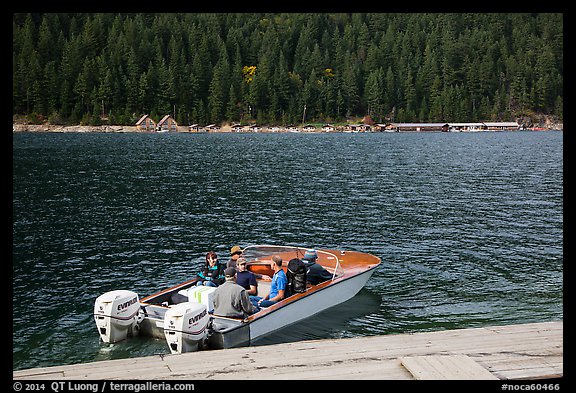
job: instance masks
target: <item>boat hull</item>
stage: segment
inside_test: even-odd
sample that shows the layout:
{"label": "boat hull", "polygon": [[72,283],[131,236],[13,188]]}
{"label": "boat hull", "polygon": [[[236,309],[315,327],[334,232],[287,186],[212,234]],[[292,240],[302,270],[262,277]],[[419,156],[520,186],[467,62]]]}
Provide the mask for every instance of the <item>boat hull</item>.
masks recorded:
{"label": "boat hull", "polygon": [[272,312],[261,318],[257,319],[250,323],[250,342],[293,324],[346,301],[355,296],[363,287],[373,273],[374,268],[361,274],[347,278],[344,278],[322,288],[318,288],[315,292],[311,294]]}

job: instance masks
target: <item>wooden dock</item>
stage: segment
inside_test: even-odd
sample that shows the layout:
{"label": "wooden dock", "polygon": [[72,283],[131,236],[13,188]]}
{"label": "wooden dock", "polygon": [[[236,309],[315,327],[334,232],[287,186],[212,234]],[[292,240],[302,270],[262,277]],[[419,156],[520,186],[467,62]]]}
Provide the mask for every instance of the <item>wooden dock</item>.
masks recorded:
{"label": "wooden dock", "polygon": [[35,379],[50,380],[70,379],[75,380],[86,379],[125,380],[129,379],[146,380],[267,379],[409,379],[494,379],[505,380],[558,378],[563,376],[563,321],[405,334],[397,334],[367,337],[305,341],[282,344],[190,353],[178,355],[162,355],[13,371],[13,380]]}

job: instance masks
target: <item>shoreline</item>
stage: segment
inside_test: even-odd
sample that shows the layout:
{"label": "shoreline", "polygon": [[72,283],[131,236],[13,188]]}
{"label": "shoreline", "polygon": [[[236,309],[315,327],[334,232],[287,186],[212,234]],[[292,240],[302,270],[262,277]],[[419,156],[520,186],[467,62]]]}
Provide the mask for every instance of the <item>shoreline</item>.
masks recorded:
{"label": "shoreline", "polygon": [[[20,132],[31,132],[76,133],[96,132],[111,133],[156,133],[153,131],[144,131],[140,130],[135,126],[109,125],[94,126],[80,125],[73,125],[69,126],[46,124],[33,124],[13,123],[13,133]],[[217,131],[189,131],[187,127],[179,126],[176,132],[181,133],[210,133],[219,132],[223,133],[234,132],[230,126],[224,126]],[[538,127],[538,129],[526,129],[517,131],[563,131],[563,124],[551,124],[546,127]],[[283,130],[277,131],[262,130],[260,131],[242,131],[237,133],[287,133],[292,131]],[[342,131],[325,131],[321,129],[311,131],[298,131],[301,133],[314,133],[337,132]],[[461,131],[464,132],[502,132],[491,130],[481,130],[479,131]],[[433,132],[431,131],[401,131],[404,132]],[[372,132],[381,132],[386,133],[390,131],[369,131]]]}
{"label": "shoreline", "polygon": [[72,132],[141,132],[134,126],[105,125],[99,126],[92,126],[76,125],[70,126],[46,124],[21,124],[13,123],[13,132],[57,132],[61,133]]}

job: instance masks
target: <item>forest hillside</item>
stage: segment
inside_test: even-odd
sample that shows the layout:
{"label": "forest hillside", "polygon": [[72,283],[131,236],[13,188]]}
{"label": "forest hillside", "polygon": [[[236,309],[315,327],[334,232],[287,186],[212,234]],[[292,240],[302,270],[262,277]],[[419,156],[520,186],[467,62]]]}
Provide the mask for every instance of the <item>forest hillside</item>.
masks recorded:
{"label": "forest hillside", "polygon": [[180,124],[236,123],[285,124],[307,122],[339,122],[369,114],[376,122],[472,122],[486,120],[512,120],[546,115],[561,120],[563,116],[563,14],[439,14],[328,14],[245,14],[241,13],[219,14],[61,14],[13,14],[13,114],[27,117],[30,122],[48,121],[54,124],[133,124],[143,113],[159,119],[165,114],[172,114]]}

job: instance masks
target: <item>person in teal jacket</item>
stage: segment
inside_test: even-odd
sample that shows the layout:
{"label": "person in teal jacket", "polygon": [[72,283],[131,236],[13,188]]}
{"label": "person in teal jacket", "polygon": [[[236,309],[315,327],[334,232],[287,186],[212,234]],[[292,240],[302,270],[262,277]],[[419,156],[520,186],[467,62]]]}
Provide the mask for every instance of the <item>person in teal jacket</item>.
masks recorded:
{"label": "person in teal jacket", "polygon": [[197,275],[199,279],[195,285],[200,286],[202,285],[207,286],[217,287],[225,281],[224,271],[225,265],[219,263],[217,255],[214,251],[211,251],[206,254],[206,263],[204,267]]}

